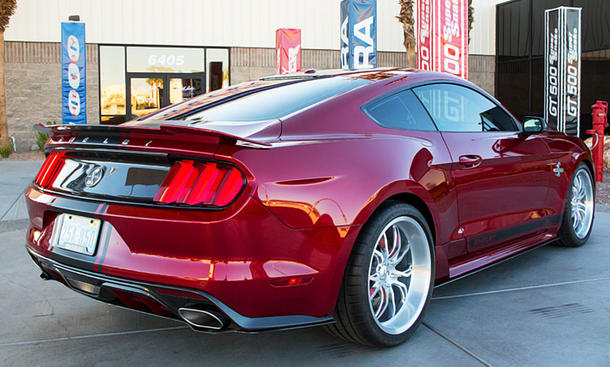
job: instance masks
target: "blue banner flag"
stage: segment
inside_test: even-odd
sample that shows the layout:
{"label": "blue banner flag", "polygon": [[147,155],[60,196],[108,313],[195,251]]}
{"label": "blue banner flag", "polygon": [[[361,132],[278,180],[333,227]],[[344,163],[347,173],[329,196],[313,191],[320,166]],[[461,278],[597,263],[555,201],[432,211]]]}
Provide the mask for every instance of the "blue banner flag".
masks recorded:
{"label": "blue banner flag", "polygon": [[85,24],[80,22],[61,22],[62,40],[61,46],[62,50],[61,72],[62,98],[62,120],[63,124],[86,124],[86,64],[85,41]]}
{"label": "blue banner flag", "polygon": [[377,66],[377,17],[376,0],[342,0],[340,4],[341,24],[340,22],[341,56],[341,69],[360,69],[373,68]]}

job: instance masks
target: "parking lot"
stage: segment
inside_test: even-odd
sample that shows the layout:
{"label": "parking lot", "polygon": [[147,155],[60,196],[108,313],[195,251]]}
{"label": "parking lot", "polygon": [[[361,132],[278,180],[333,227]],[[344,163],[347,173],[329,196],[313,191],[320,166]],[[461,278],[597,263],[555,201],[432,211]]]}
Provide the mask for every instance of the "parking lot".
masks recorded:
{"label": "parking lot", "polygon": [[[47,366],[112,366],[116,365],[157,366],[205,365],[318,366],[322,365],[421,366],[610,366],[610,213],[598,211],[590,240],[584,247],[575,249],[546,246],[492,268],[436,289],[424,323],[407,343],[391,349],[379,350],[348,344],[329,336],[320,327],[254,335],[236,334],[209,335],[194,332],[180,323],[106,305],[75,293],[57,282],[44,282],[39,277],[40,272],[27,255],[24,246],[26,212],[22,200],[18,200],[0,222],[0,309],[0,366],[42,365]],[[29,182],[40,165],[40,161],[0,161],[0,217],[7,210]]]}

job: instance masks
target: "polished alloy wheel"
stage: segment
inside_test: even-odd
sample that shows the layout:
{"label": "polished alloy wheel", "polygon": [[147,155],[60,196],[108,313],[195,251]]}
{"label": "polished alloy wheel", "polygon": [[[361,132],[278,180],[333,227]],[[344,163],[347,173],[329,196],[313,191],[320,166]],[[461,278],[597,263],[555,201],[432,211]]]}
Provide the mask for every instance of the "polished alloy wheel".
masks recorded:
{"label": "polished alloy wheel", "polygon": [[594,206],[593,200],[593,189],[590,175],[585,169],[581,169],[576,172],[572,185],[571,212],[571,217],[575,235],[580,239],[584,238],[588,234],[592,223]]}
{"label": "polished alloy wheel", "polygon": [[369,303],[370,309],[377,324],[384,332],[395,335],[403,332],[411,327],[420,315],[425,304],[429,291],[432,267],[429,243],[424,229],[414,218],[403,216],[394,219],[385,227],[379,236],[373,250],[368,273]]}

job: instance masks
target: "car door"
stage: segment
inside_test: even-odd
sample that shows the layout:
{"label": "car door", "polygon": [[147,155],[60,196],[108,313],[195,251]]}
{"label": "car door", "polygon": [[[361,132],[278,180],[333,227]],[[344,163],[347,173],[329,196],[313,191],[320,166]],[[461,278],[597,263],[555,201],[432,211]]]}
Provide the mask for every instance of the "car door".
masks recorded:
{"label": "car door", "polygon": [[468,252],[488,251],[544,232],[550,169],[545,165],[549,150],[541,135],[522,135],[517,121],[499,105],[478,91],[460,84],[438,83],[413,88],[415,92],[434,120],[451,154],[453,178],[456,186],[460,229],[468,242]]}
{"label": "car door", "polygon": [[377,98],[364,106],[363,111],[375,122],[382,127],[390,130],[384,133],[405,137],[405,145],[400,153],[404,158],[402,165],[410,180],[417,183],[429,193],[427,199],[432,210],[436,215],[440,224],[436,233],[436,245],[445,245],[451,242],[451,251],[445,255],[449,258],[463,255],[467,252],[462,244],[464,240],[454,241],[459,225],[457,218],[456,192],[451,179],[451,157],[442,137],[426,111],[412,91],[407,89],[393,92]]}

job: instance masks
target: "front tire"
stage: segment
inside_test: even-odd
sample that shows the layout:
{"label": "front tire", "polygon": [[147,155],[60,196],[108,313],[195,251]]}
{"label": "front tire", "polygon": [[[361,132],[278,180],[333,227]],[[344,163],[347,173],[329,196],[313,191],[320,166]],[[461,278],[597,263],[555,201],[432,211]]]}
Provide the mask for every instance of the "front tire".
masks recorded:
{"label": "front tire", "polygon": [[346,269],[334,316],[337,323],[327,326],[327,331],[349,341],[371,346],[391,347],[404,342],[413,334],[421,322],[432,293],[435,272],[434,247],[430,229],[423,215],[413,206],[402,203],[389,203],[380,209],[374,217],[366,224],[355,245]]}
{"label": "front tire", "polygon": [[591,233],[595,210],[595,192],[592,180],[592,176],[588,168],[585,163],[580,163],[576,170],[572,179],[570,189],[568,190],[562,223],[559,232],[559,240],[556,244],[560,246],[569,247],[578,247],[583,245],[588,239]]}

